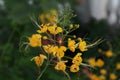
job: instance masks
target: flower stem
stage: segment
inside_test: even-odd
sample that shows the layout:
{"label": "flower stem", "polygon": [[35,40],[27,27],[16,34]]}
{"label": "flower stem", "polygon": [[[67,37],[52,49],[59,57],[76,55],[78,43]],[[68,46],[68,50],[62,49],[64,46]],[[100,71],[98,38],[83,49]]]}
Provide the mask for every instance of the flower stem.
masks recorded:
{"label": "flower stem", "polygon": [[47,64],[44,69],[41,73],[37,78],[36,80],[40,80],[41,77],[46,70],[48,66]]}
{"label": "flower stem", "polygon": [[48,57],[47,62],[45,67],[42,71],[40,75],[38,76],[36,80],[40,80],[40,78],[41,78],[43,74],[46,70],[48,68],[49,62],[49,54]]}
{"label": "flower stem", "polygon": [[71,80],[70,76],[69,75],[65,70],[64,72],[66,76],[67,76],[69,80]]}

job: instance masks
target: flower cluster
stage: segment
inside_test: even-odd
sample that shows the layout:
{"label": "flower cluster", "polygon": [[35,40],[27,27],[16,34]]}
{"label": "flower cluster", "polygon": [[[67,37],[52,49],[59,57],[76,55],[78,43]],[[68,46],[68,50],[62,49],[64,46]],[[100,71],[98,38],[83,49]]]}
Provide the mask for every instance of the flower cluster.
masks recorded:
{"label": "flower cluster", "polygon": [[[67,15],[62,16],[62,18],[60,17],[59,16],[56,10],[51,10],[49,14],[41,14],[40,17],[41,24],[36,23],[39,28],[34,35],[33,33],[32,36],[28,38],[30,46],[36,48],[34,47],[38,47],[40,48],[42,52],[39,55],[32,58],[35,62],[37,66],[38,67],[40,68],[46,59],[46,66],[53,65],[56,70],[62,71],[69,77],[67,74],[66,69],[70,69],[70,72],[74,72],[74,73],[79,71],[80,69],[80,67],[83,61],[82,54],[82,52],[87,51],[89,46],[91,46],[91,44],[88,45],[85,40],[79,37],[75,38],[77,37],[74,35],[69,35],[69,33],[70,33],[76,29],[79,28],[79,25],[75,24],[75,25],[70,23],[70,21],[66,21],[63,19],[66,19]],[[66,55],[66,51],[68,50],[70,51],[76,56],[71,57]],[[69,62],[68,58],[71,59],[72,63],[70,66],[69,66],[65,64]],[[99,63],[102,63],[103,66],[103,64],[101,60],[100,61],[99,59],[98,64],[100,67]],[[39,76],[37,80],[39,80],[40,77]],[[68,18],[70,17],[68,14]],[[68,24],[65,23],[69,22],[68,23]],[[77,49],[77,54],[76,52]],[[70,53],[69,55],[71,55]],[[46,70],[46,67],[45,68]]]}
{"label": "flower cluster", "polygon": [[77,53],[77,55],[76,56],[72,58],[72,63],[73,63],[70,67],[70,71],[73,72],[78,72],[79,71],[79,67],[82,62],[82,57],[81,56],[82,54],[81,53]]}
{"label": "flower cluster", "polygon": [[101,59],[95,60],[95,58],[90,58],[88,61],[91,66],[94,67],[103,67],[104,65],[104,61]]}
{"label": "flower cluster", "polygon": [[87,70],[85,73],[85,75],[86,73],[88,77],[92,80],[118,80],[120,75],[119,76],[120,68],[120,62],[116,61],[117,57],[116,58],[117,53],[116,55],[112,50],[113,49],[106,50],[108,51],[103,51],[102,49],[98,49],[99,54],[102,55],[102,58],[95,59],[94,57],[88,59],[88,63],[93,67],[97,67],[97,72],[93,73],[95,72],[91,72]]}

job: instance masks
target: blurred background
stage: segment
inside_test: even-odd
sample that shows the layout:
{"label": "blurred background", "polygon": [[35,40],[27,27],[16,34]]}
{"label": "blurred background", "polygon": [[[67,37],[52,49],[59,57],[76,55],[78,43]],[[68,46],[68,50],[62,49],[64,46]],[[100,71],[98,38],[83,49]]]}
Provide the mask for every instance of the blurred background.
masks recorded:
{"label": "blurred background", "polygon": [[[41,13],[46,12],[52,9],[55,9],[59,11],[59,12],[63,10],[65,7],[70,6],[76,16],[73,20],[74,23],[79,24],[80,24],[80,28],[76,30],[76,35],[82,37],[89,38],[87,39],[89,42],[93,42],[97,39],[101,38],[105,40],[104,42],[97,46],[96,46],[89,51],[87,52],[86,57],[90,57],[92,53],[96,58],[96,54],[99,48],[106,50],[110,49],[109,48],[106,44],[106,42],[110,42],[110,43],[115,54],[120,54],[120,0],[0,0],[0,80],[35,80],[38,74],[38,72],[35,63],[30,61],[30,60],[37,51],[36,49],[33,50],[29,49],[25,52],[19,50],[19,46],[21,39],[25,36],[29,36],[36,31],[37,28],[33,21],[29,18],[32,17],[38,18]],[[50,68],[44,75],[42,80],[63,80],[62,78],[63,74],[58,75],[56,74],[57,72]],[[90,80],[84,77],[86,76],[81,76],[81,80]],[[75,75],[71,74],[74,80]],[[115,58],[115,61],[119,61],[119,59]],[[51,74],[48,73],[51,72]],[[97,57],[99,56],[98,54]],[[57,77],[52,77],[55,76]],[[78,80],[80,79],[75,79]]]}

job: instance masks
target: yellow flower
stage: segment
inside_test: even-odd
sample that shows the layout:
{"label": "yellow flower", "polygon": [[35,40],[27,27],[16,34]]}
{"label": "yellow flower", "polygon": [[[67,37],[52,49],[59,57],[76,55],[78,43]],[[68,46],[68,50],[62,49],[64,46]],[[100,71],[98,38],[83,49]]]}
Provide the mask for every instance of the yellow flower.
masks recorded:
{"label": "yellow flower", "polygon": [[109,77],[110,77],[110,80],[116,80],[117,78],[117,76],[113,73],[111,73]]}
{"label": "yellow flower", "polygon": [[52,22],[52,18],[50,14],[48,13],[45,14],[45,19],[50,22]]}
{"label": "yellow flower", "polygon": [[59,63],[58,61],[55,67],[56,70],[60,70],[65,71],[66,69],[66,67],[65,62],[67,61],[60,61]]}
{"label": "yellow flower", "polygon": [[55,35],[56,33],[56,31],[55,30],[57,26],[55,25],[51,26],[50,27],[49,25],[48,30],[50,33]]}
{"label": "yellow flower", "polygon": [[50,12],[52,15],[57,16],[58,16],[58,12],[54,9],[53,8]]}
{"label": "yellow flower", "polygon": [[86,42],[81,39],[77,39],[80,41],[79,46],[80,51],[83,51],[81,52],[86,51],[87,51],[87,46]]}
{"label": "yellow flower", "polygon": [[45,23],[45,14],[41,14],[39,17],[41,22],[44,23]]}
{"label": "yellow flower", "polygon": [[40,30],[37,30],[38,33],[43,33],[47,32],[48,26],[49,25],[43,25]]}
{"label": "yellow flower", "polygon": [[76,49],[75,42],[75,41],[70,39],[69,37],[68,42],[68,49],[69,47],[70,51],[75,52],[75,47]]}
{"label": "yellow flower", "polygon": [[90,58],[89,60],[88,58],[88,63],[93,67],[97,66],[96,65],[95,58]]}
{"label": "yellow flower", "polygon": [[99,80],[106,80],[106,76],[102,75],[100,75],[99,78]]}
{"label": "yellow flower", "polygon": [[34,57],[34,60],[37,66],[40,67],[43,63],[45,58],[46,60],[47,58],[45,55],[41,54],[38,56]]}
{"label": "yellow flower", "polygon": [[78,72],[79,70],[79,66],[75,64],[72,64],[70,67],[70,71],[73,72]]}
{"label": "yellow flower", "polygon": [[65,46],[59,46],[61,47],[55,46],[53,50],[54,50],[54,51],[53,55],[58,57],[60,60],[63,56],[64,58],[64,52],[67,50]]}
{"label": "yellow flower", "polygon": [[113,56],[113,52],[110,50],[109,50],[105,52],[105,55],[108,57],[112,57]]}
{"label": "yellow flower", "polygon": [[116,65],[116,69],[120,70],[120,63],[117,63]]}
{"label": "yellow flower", "polygon": [[90,76],[91,80],[100,80],[98,76],[94,74],[93,74]]}
{"label": "yellow flower", "polygon": [[106,75],[107,71],[105,69],[101,69],[100,72],[102,75]]}
{"label": "yellow flower", "polygon": [[41,35],[37,34],[33,34],[31,38],[29,38],[29,42],[30,46],[35,47],[41,46]]}
{"label": "yellow flower", "polygon": [[54,51],[54,46],[50,45],[47,45],[43,46],[44,51],[49,54],[53,53]]}
{"label": "yellow flower", "polygon": [[77,65],[80,65],[82,61],[82,57],[81,56],[82,54],[81,53],[77,53],[77,54],[74,58],[73,56],[72,63],[73,63]]}
{"label": "yellow flower", "polygon": [[44,23],[48,22],[52,23],[57,22],[58,18],[58,14],[56,10],[51,10],[50,13],[45,13],[40,15],[40,17],[39,17],[41,22],[44,24]]}
{"label": "yellow flower", "polygon": [[90,58],[89,60],[88,58],[88,63],[93,67],[97,66],[98,67],[103,67],[104,65],[104,61],[101,59],[97,59],[99,60],[95,61],[95,58]]}
{"label": "yellow flower", "polygon": [[50,14],[51,17],[50,22],[57,22],[58,18],[58,14],[56,10],[52,10],[50,11],[51,15]]}
{"label": "yellow flower", "polygon": [[53,25],[52,25],[48,27],[48,31],[52,34],[54,34],[54,35],[59,33],[63,31],[64,30],[60,27],[59,27],[55,24]]}
{"label": "yellow flower", "polygon": [[105,66],[104,65],[104,61],[102,59],[98,59],[96,62],[96,66],[101,67]]}
{"label": "yellow flower", "polygon": [[56,35],[57,34],[63,31],[61,27],[57,27],[56,31]]}

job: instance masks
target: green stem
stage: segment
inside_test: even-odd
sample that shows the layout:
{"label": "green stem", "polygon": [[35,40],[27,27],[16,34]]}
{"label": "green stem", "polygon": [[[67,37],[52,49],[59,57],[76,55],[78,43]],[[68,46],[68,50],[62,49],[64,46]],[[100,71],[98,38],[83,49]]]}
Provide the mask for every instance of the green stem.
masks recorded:
{"label": "green stem", "polygon": [[63,56],[69,59],[73,59],[72,58],[68,56]]}
{"label": "green stem", "polygon": [[70,80],[71,80],[71,79],[69,75],[66,71],[63,71],[68,78]]}
{"label": "green stem", "polygon": [[49,62],[49,54],[48,57],[47,62],[45,67],[42,71],[40,75],[38,76],[36,80],[40,80],[40,78],[41,78],[43,74],[46,70],[48,68]]}
{"label": "green stem", "polygon": [[88,67],[92,67],[89,65],[84,63],[80,63],[80,65]]}
{"label": "green stem", "polygon": [[86,46],[88,48],[92,47],[99,44],[103,42],[105,40],[99,39],[97,41],[93,43]]}
{"label": "green stem", "polygon": [[46,70],[48,66],[48,65],[47,63],[44,69],[41,73],[36,80],[40,80],[41,77]]}

